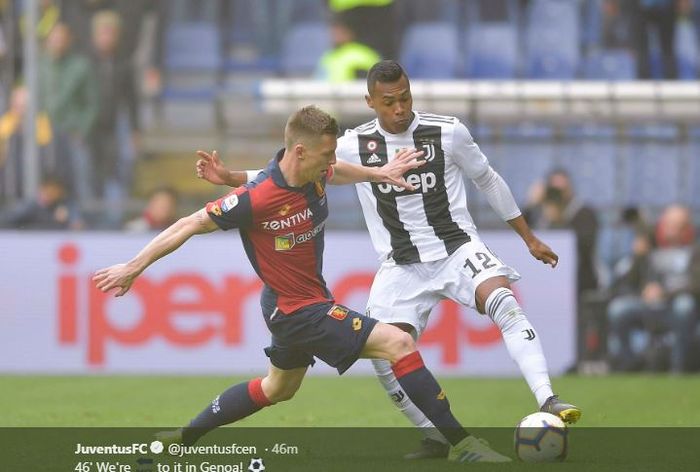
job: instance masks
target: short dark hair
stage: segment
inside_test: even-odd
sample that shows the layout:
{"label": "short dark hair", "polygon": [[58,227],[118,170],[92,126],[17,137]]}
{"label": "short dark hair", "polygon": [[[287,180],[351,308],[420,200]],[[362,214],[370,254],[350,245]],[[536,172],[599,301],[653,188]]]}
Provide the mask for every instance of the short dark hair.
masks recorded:
{"label": "short dark hair", "polygon": [[285,146],[289,148],[299,141],[317,140],[323,135],[330,135],[337,137],[339,131],[339,127],[336,120],[330,115],[314,105],[310,105],[302,108],[291,115],[288,120],[285,129]]}
{"label": "short dark hair", "polygon": [[376,82],[387,83],[398,81],[403,75],[408,79],[407,75],[401,65],[396,60],[382,60],[371,67],[367,75],[367,91],[371,94]]}

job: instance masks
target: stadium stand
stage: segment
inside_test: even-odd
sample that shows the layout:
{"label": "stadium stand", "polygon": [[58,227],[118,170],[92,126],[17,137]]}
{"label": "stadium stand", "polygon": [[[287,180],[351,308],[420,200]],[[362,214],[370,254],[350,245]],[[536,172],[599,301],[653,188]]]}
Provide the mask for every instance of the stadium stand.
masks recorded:
{"label": "stadium stand", "polygon": [[611,126],[599,125],[585,125],[581,126],[572,126],[565,130],[563,141],[557,152],[559,166],[567,170],[572,177],[574,186],[579,197],[584,201],[598,208],[610,207],[616,204],[618,200],[617,190],[620,177],[618,173],[618,146],[615,129]]}
{"label": "stadium stand", "polygon": [[578,70],[580,55],[579,22],[578,2],[566,2],[554,0],[532,0],[527,15],[526,48],[526,69],[529,77],[541,79],[575,79]]}
{"label": "stadium stand", "polygon": [[413,24],[407,28],[401,47],[400,59],[407,72],[412,78],[421,79],[429,78],[436,79],[448,79],[457,77],[460,66],[459,36],[457,28],[449,23],[441,22],[424,22]]}
{"label": "stadium stand", "polygon": [[630,51],[621,49],[617,50],[600,50],[590,53],[585,61],[583,74],[586,79],[597,80],[634,80],[636,77],[636,61],[633,55]]}
{"label": "stadium stand", "polygon": [[466,77],[473,78],[511,79],[515,77],[517,72],[518,52],[518,43],[515,29],[510,24],[503,22],[479,22],[471,25],[466,34],[466,57]]}
{"label": "stadium stand", "polygon": [[281,72],[286,76],[310,76],[313,72],[320,58],[331,46],[331,40],[328,25],[322,22],[304,22],[293,25],[286,35],[283,44],[283,48],[281,56]]}
{"label": "stadium stand", "polygon": [[697,80],[700,57],[698,42],[699,41],[697,33],[693,25],[690,20],[681,20],[676,24],[675,41],[675,50],[677,59],[678,75],[679,79],[692,80]]}
{"label": "stadium stand", "polygon": [[678,128],[674,126],[661,124],[632,126],[626,128],[624,139],[628,142],[621,148],[622,154],[621,166],[624,172],[623,187],[623,205],[636,206],[648,206],[654,208],[659,208],[678,201],[680,197],[681,180],[681,152],[678,144],[679,136]]}

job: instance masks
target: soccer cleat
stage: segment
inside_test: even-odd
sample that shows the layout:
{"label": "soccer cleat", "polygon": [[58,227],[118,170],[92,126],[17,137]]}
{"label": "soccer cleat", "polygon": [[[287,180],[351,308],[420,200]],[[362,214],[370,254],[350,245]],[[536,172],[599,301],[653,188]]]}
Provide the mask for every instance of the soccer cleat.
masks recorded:
{"label": "soccer cleat", "polygon": [[167,447],[172,444],[183,444],[182,431],[182,427],[175,430],[165,431],[158,432],[154,434],[155,439],[162,442],[167,451]]}
{"label": "soccer cleat", "polygon": [[576,423],[581,418],[581,410],[577,407],[575,405],[563,402],[559,399],[558,395],[553,395],[547,399],[540,409],[540,411],[552,414],[559,417],[563,422],[570,424]]}
{"label": "soccer cleat", "polygon": [[450,449],[450,445],[430,438],[425,438],[421,440],[420,449],[404,455],[404,459],[411,460],[427,459],[446,458]]}
{"label": "soccer cleat", "polygon": [[465,438],[456,445],[450,447],[448,457],[448,461],[461,463],[466,462],[512,462],[511,458],[497,452],[490,448],[488,442],[482,439],[470,435]]}

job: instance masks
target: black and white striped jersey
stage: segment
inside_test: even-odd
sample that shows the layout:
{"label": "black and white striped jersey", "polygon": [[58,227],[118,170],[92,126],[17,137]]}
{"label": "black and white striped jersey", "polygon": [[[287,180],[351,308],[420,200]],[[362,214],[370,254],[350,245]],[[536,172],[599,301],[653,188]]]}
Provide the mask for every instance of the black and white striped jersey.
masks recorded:
{"label": "black and white striped jersey", "polygon": [[426,164],[406,174],[406,179],[416,190],[410,191],[383,183],[358,183],[356,187],[373,245],[382,258],[392,258],[399,264],[433,261],[445,258],[470,239],[470,234],[476,234],[476,228],[467,208],[464,176],[474,179],[491,169],[487,159],[473,140],[467,129],[457,118],[420,112],[416,112],[413,121],[403,134],[391,134],[382,129],[376,119],[347,131],[338,141],[336,156],[340,160],[365,166],[380,166],[386,164],[401,148],[423,149]]}

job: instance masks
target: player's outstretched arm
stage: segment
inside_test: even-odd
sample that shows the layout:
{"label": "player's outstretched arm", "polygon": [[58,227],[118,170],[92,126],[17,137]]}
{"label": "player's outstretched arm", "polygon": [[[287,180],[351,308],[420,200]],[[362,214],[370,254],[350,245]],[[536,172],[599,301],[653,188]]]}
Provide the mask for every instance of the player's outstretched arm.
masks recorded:
{"label": "player's outstretched arm", "polygon": [[178,248],[194,235],[211,232],[219,228],[211,219],[204,208],[197,212],[187,217],[182,218],[158,235],[139,252],[133,259],[126,263],[118,264],[96,271],[93,280],[100,291],[105,292],[116,289],[115,296],[119,297],[127,293],[134,281],[146,268],[159,259],[172,252]]}
{"label": "player's outstretched arm", "polygon": [[252,179],[261,170],[239,171],[233,171],[226,169],[219,157],[215,149],[211,154],[200,150],[196,153],[199,157],[196,163],[196,171],[197,177],[216,185],[227,185],[231,187],[239,187]]}
{"label": "player's outstretched arm", "polygon": [[509,225],[517,232],[526,244],[532,256],[546,264],[550,265],[554,268],[558,263],[558,255],[547,245],[534,235],[524,217],[521,215],[508,221]]}
{"label": "player's outstretched arm", "polygon": [[355,184],[361,182],[379,182],[388,183],[409,190],[414,190],[414,186],[406,181],[403,176],[408,171],[419,167],[425,164],[426,160],[418,160],[424,153],[415,149],[403,149],[389,162],[383,166],[379,167],[367,167],[346,162],[339,159],[333,166],[333,174],[328,183],[335,185]]}

